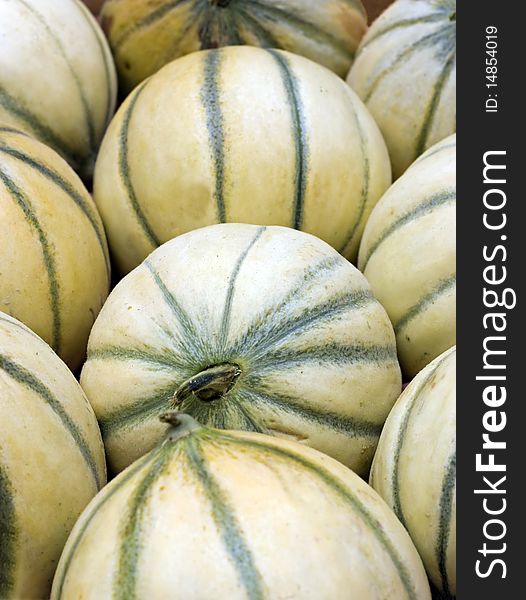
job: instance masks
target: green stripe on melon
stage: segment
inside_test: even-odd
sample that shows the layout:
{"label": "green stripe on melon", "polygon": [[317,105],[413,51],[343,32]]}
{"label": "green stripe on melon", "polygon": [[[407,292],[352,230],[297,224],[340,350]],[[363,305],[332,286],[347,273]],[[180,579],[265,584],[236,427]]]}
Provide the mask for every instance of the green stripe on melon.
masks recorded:
{"label": "green stripe on melon", "polygon": [[[0,545],[0,596],[3,598],[8,598],[14,586],[15,555],[15,551],[18,535],[14,502],[14,494],[7,471],[0,465],[0,530],[2,537],[2,542]],[[0,456],[2,452],[2,448],[0,446]]]}
{"label": "green stripe on melon", "polygon": [[439,281],[438,283],[430,292],[423,296],[402,315],[394,324],[395,333],[398,334],[406,329],[410,323],[425,313],[427,309],[434,306],[436,301],[445,295],[455,291],[456,285],[456,275],[452,275]]}
{"label": "green stripe on melon", "polygon": [[416,376],[397,401],[385,424],[371,470],[370,483],[386,501],[407,529],[419,551],[429,576],[436,587],[449,598],[456,595],[456,436],[455,432],[456,414],[456,355],[454,347],[438,357]]}
{"label": "green stripe on melon", "polygon": [[221,52],[208,53],[204,62],[203,85],[201,92],[201,101],[206,112],[209,142],[213,155],[213,164],[215,179],[215,186],[214,195],[217,208],[217,221],[223,224],[226,220],[226,211],[224,193],[225,180],[224,131],[223,121],[221,112],[219,83],[218,79],[221,66]]}
{"label": "green stripe on melon", "polygon": [[30,227],[35,230],[41,249],[43,257],[44,269],[49,285],[49,289],[50,307],[52,315],[51,338],[50,342],[55,351],[60,354],[62,350],[61,329],[61,315],[59,305],[59,286],[55,258],[53,253],[47,236],[32,206],[28,197],[8,174],[0,167],[0,180],[3,184],[6,192],[21,210],[25,219]]}
{"label": "green stripe on melon", "polygon": [[98,488],[101,488],[101,482],[96,461],[86,441],[81,433],[75,423],[64,409],[60,401],[51,391],[51,390],[22,365],[12,360],[7,356],[0,352],[0,372],[11,379],[22,387],[26,388],[38,396],[40,400],[46,403],[61,421],[68,433],[73,439],[84,459],[88,468],[96,482]]}
{"label": "green stripe on melon", "polygon": [[300,440],[335,456],[359,472],[366,473],[385,417],[400,390],[400,376],[392,327],[361,274],[331,247],[314,237],[288,228],[227,224],[197,230],[166,243],[116,286],[94,325],[89,342],[87,359],[80,380],[97,414],[102,429],[111,467],[119,471],[155,445],[165,430],[156,417],[175,402],[181,410],[214,427],[259,431]]}
{"label": "green stripe on melon", "polygon": [[196,438],[191,437],[187,446],[187,460],[194,475],[199,481],[211,507],[213,518],[223,540],[223,544],[231,562],[234,564],[240,580],[248,598],[252,600],[262,600],[265,596],[265,589],[262,577],[257,568],[253,554],[250,549],[250,541],[246,540],[235,514],[235,510],[217,480],[207,466],[205,457],[199,443]]}
{"label": "green stripe on melon", "polygon": [[386,596],[414,600],[430,599],[429,587],[421,562],[405,530],[374,491],[352,472],[331,458],[302,445],[255,433],[222,431],[201,427],[185,414],[171,413],[163,417],[171,423],[165,441],[118,476],[98,495],[80,518],[69,539],[55,577],[52,600],[59,600],[88,592],[99,597],[113,596],[117,598],[166,597],[172,593],[175,579],[180,597],[224,598],[257,600],[282,597],[337,598],[350,594],[363,599]]}
{"label": "green stripe on melon", "polygon": [[129,106],[124,116],[122,127],[119,137],[119,154],[118,158],[119,164],[119,174],[126,191],[131,206],[136,218],[149,242],[155,247],[161,243],[154,232],[145,215],[139,202],[134,188],[131,179],[128,157],[128,140],[130,125],[134,108],[147,82],[144,82],[134,93],[129,102]]}
{"label": "green stripe on melon", "polygon": [[287,57],[271,49],[269,51],[276,61],[281,72],[284,88],[285,86],[289,106],[291,111],[292,135],[295,142],[295,151],[296,155],[295,166],[295,173],[294,177],[295,183],[293,217],[291,226],[297,229],[301,229],[303,217],[303,209],[305,192],[307,184],[309,151],[308,150],[307,128],[305,122],[304,111],[299,90],[299,83],[291,68],[290,62]]}
{"label": "green stripe on melon", "polygon": [[[139,20],[133,23],[118,36],[114,40],[112,47],[114,51],[126,43],[131,36],[136,32],[155,24],[166,16],[175,11],[181,5],[190,3],[190,0],[171,0],[156,8],[144,16]],[[108,23],[109,18],[107,13],[111,14],[111,5],[108,5],[101,16],[105,24],[106,31],[111,27],[112,23]]]}
{"label": "green stripe on melon", "polygon": [[451,539],[451,523],[455,523],[456,515],[455,495],[456,489],[456,450],[454,450],[448,460],[446,465],[440,498],[440,510],[438,538],[435,553],[437,559],[440,576],[440,585],[445,594],[449,596],[455,595],[456,581],[456,575],[450,577],[451,566],[448,565],[449,557],[453,552],[453,547],[455,543]]}
{"label": "green stripe on melon", "polygon": [[166,475],[167,467],[169,465],[170,453],[166,450],[159,453],[147,470],[144,478],[140,481],[134,494],[129,500],[129,518],[123,523],[118,560],[118,569],[114,583],[112,597],[116,600],[127,600],[137,598],[136,588],[138,576],[138,563],[142,545],[143,522],[141,522],[144,516],[146,502],[151,492],[151,489],[162,475]]}
{"label": "green stripe on melon", "polygon": [[231,324],[232,312],[232,305],[234,297],[237,279],[240,271],[247,256],[253,247],[259,240],[266,230],[266,227],[259,227],[254,236],[244,251],[239,256],[236,262],[231,276],[229,282],[221,321],[220,340],[220,346],[224,349],[227,345],[228,341],[227,340]]}

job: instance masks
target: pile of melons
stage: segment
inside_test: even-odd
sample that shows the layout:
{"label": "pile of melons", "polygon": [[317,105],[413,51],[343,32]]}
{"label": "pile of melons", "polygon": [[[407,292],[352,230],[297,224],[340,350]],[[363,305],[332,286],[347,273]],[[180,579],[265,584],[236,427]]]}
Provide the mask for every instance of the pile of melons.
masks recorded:
{"label": "pile of melons", "polygon": [[455,0],[395,0],[370,26],[361,0],[106,0],[95,18],[80,0],[1,0],[0,15],[0,598],[8,600],[245,600],[428,600],[433,593],[449,599],[456,594],[455,549]]}

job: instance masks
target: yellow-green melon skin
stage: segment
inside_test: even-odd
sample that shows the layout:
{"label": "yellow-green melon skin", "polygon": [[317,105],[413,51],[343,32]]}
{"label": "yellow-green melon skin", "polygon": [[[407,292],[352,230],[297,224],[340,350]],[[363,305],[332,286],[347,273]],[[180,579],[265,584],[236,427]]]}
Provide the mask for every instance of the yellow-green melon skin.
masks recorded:
{"label": "yellow-green melon skin", "polygon": [[109,291],[110,271],[107,244],[102,223],[94,202],[71,167],[53,150],[18,130],[0,124],[0,245],[2,249],[0,257],[0,309],[22,321],[52,346],[59,356],[73,369],[79,366],[85,354],[89,331]]}
{"label": "yellow-green melon skin", "polygon": [[364,223],[374,204],[391,183],[389,157],[379,130],[360,100],[341,79],[319,64],[287,52],[249,47],[230,47],[190,54],[167,65],[135,90],[117,112],[104,139],[95,169],[94,197],[103,218],[112,252],[120,271],[127,272],[139,264],[154,248],[178,235],[213,223],[230,222],[288,226],[315,234],[351,259],[355,258]]}
{"label": "yellow-green melon skin", "polygon": [[367,474],[382,426],[402,387],[392,325],[360,272],[325,243],[315,237],[289,228],[233,224],[221,224],[194,231],[164,244],[115,287],[94,324],[88,344],[88,357],[81,374],[81,383],[100,421],[109,464],[114,471],[119,471],[153,448],[165,434],[166,426],[158,421],[158,415],[172,406],[175,392],[186,382],[216,365],[235,365],[241,372],[222,396],[211,401],[195,393],[181,400],[177,407],[203,423],[214,427],[256,431],[298,440],[336,458],[363,476]]}
{"label": "yellow-green melon skin", "polygon": [[429,364],[406,388],[389,415],[382,433],[371,471],[370,483],[393,510],[408,531],[419,552],[431,581],[447,598],[456,596],[456,350],[454,346]]}
{"label": "yellow-green melon skin", "polygon": [[139,0],[107,0],[101,13],[102,25],[108,37],[115,58],[121,84],[127,92],[172,60],[196,51],[234,45],[244,45],[279,48],[304,56],[327,67],[343,78],[348,73],[354,54],[367,26],[366,13],[360,0],[202,0],[156,0],[150,3]]}
{"label": "yellow-green melon skin", "polygon": [[378,124],[386,141],[391,159],[394,179],[398,177],[428,148],[456,131],[456,0],[396,0],[372,25],[362,40],[348,76],[347,81],[364,102]]}
{"label": "yellow-green melon skin", "polygon": [[95,415],[75,378],[48,345],[20,322],[0,312],[0,599],[5,600],[28,600],[48,598],[55,569],[68,535],[81,512],[106,482],[104,450]]}
{"label": "yellow-green melon skin", "polygon": [[374,600],[379,598],[430,600],[429,586],[421,561],[406,531],[378,495],[362,479],[335,460],[299,444],[260,434],[197,428],[188,423],[172,431],[165,442],[124,471],[95,498],[78,521],[61,558],[53,586],[52,600],[113,598],[117,600],[144,598],[151,600],[191,599],[210,600],[227,598],[233,600],[257,599],[332,600],[343,598]]}
{"label": "yellow-green melon skin", "polygon": [[117,86],[115,68],[108,44],[97,22],[83,3],[77,0],[6,0],[0,3],[0,123],[11,125],[33,135],[57,151],[85,178],[91,177],[98,148],[115,107]]}
{"label": "yellow-green melon skin", "polygon": [[452,135],[430,149],[411,166],[402,177],[393,184],[373,210],[365,229],[360,248],[358,265],[368,280],[376,296],[388,312],[396,333],[400,364],[407,377],[411,378],[441,353],[455,344],[456,338],[456,136]]}

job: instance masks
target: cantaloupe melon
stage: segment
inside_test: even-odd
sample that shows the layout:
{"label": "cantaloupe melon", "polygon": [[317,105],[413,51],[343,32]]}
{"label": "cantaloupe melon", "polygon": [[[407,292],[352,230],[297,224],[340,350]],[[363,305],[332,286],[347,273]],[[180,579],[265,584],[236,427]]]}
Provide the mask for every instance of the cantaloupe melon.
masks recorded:
{"label": "cantaloupe melon", "polygon": [[402,389],[392,325],[360,272],[328,245],[313,236],[287,228],[223,223],[191,232],[164,244],[118,284],[106,302],[89,336],[88,357],[81,374],[81,383],[99,418],[111,469],[119,471],[154,447],[167,430],[157,417],[174,403],[203,423],[216,427],[257,431],[298,440],[334,456],[363,475],[367,473],[384,420]]}
{"label": "cantaloupe melon", "polygon": [[114,54],[122,86],[128,92],[143,80],[154,73],[167,63],[179,57],[200,50],[235,45],[249,45],[283,49],[304,56],[322,64],[344,77],[349,70],[354,53],[366,29],[366,15],[361,0],[157,0],[146,2],[142,0],[106,0],[101,14],[102,22]]}
{"label": "cantaloupe melon", "polygon": [[374,204],[392,181],[387,150],[378,128],[359,99],[342,80],[319,64],[286,52],[249,47],[230,47],[191,54],[170,63],[141,85],[125,100],[108,129],[96,164],[94,197],[102,215],[115,261],[123,273],[132,269],[160,244],[190,230],[220,222],[231,222],[290,226],[319,236],[351,260],[355,258],[364,223]]}
{"label": "cantaloupe melon", "polygon": [[400,363],[408,378],[413,377],[432,360],[455,343],[456,333],[456,136],[452,135],[430,149],[411,166],[388,190],[374,209],[367,223],[361,243],[358,264],[370,283],[375,294],[387,311],[395,328]]}
{"label": "cantaloupe melon", "polygon": [[62,556],[53,585],[52,600],[113,598],[117,600],[144,599],[256,600],[289,598],[296,600],[332,600],[347,598],[363,600],[429,600],[429,585],[419,557],[403,527],[381,499],[362,479],[333,459],[300,444],[255,433],[221,431],[200,427],[186,415],[168,416],[173,424],[164,442],[117,477],[93,501],[76,524]]}

